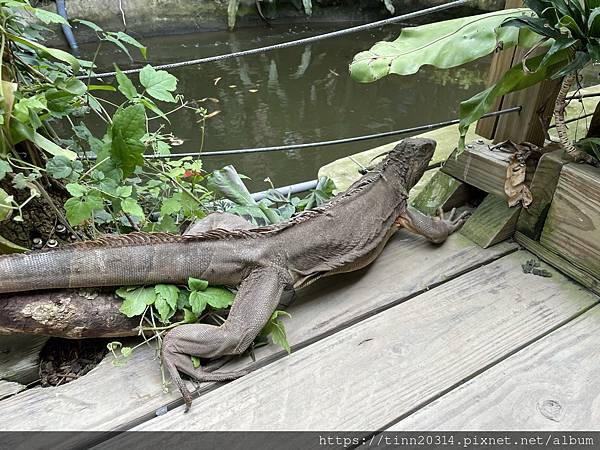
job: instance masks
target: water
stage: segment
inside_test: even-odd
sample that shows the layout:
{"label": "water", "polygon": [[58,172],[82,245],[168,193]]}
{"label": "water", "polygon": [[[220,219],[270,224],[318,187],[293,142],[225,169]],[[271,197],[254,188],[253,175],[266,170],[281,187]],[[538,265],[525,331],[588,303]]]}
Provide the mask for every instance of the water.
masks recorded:
{"label": "water", "polygon": [[[328,140],[406,128],[456,118],[460,102],[484,88],[489,63],[488,59],[449,71],[427,69],[413,76],[401,77],[393,76],[371,84],[359,84],[348,76],[348,65],[357,52],[368,48],[377,41],[394,39],[399,33],[400,26],[389,26],[384,29],[352,34],[307,45],[231,60],[177,69],[172,72],[179,78],[178,90],[189,100],[215,99],[198,102],[212,112],[221,111],[206,122],[204,151],[270,146]],[[352,24],[337,23],[329,25],[298,25],[267,28],[240,29],[233,32],[216,32],[146,38],[142,42],[149,47],[149,64],[168,63],[263,46],[347,27]],[[374,147],[399,138],[388,138],[350,144],[273,153],[204,158],[205,167],[209,170],[233,163],[239,172],[251,177],[250,188],[261,191],[268,185],[263,181],[268,175],[276,186],[314,179],[320,167],[338,158]],[[184,142],[173,150],[184,152],[200,151],[201,130],[193,111],[183,109],[171,115],[173,133]],[[113,47],[105,44],[96,60],[102,69],[111,70],[114,61],[122,68],[131,67],[131,62]],[[82,48],[89,58],[97,47],[91,43]],[[94,127],[100,132],[100,123]]]}

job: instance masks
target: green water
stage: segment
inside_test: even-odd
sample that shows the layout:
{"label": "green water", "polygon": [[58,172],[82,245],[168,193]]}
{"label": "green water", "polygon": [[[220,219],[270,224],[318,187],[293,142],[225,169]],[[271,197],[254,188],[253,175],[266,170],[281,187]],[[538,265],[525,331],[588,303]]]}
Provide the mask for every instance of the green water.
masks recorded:
{"label": "green water", "polygon": [[[172,71],[179,79],[178,91],[212,112],[221,111],[206,123],[204,151],[270,146],[328,140],[405,128],[456,118],[459,102],[478,92],[484,85],[489,63],[487,59],[464,68],[447,71],[429,69],[409,77],[391,77],[372,84],[358,84],[348,76],[348,65],[355,53],[368,48],[378,40],[393,39],[399,34],[400,26],[389,26],[384,29],[348,35],[311,44],[237,59],[182,68]],[[162,64],[268,45],[346,27],[352,24],[337,23],[329,25],[302,25],[241,29],[232,32],[214,32],[147,38],[142,41],[149,49],[149,64]],[[229,163],[251,178],[250,187],[259,191],[267,186],[263,179],[268,176],[278,186],[314,179],[320,167],[338,158],[389,142],[395,138],[389,138],[350,144],[274,153],[204,158],[205,166],[209,170]],[[195,113],[182,109],[171,116],[173,133],[184,142],[173,150],[184,152],[200,151],[201,133]],[[122,68],[131,67],[131,62],[111,46],[103,46],[97,60],[101,68],[110,70],[114,61]],[[96,46],[91,44],[83,47],[88,56],[94,52]]]}

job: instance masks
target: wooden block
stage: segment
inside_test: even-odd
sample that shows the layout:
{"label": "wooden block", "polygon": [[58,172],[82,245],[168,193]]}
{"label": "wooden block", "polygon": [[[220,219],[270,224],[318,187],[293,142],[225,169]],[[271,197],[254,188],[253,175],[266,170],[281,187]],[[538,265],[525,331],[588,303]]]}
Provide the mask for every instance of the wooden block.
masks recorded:
{"label": "wooden block", "polygon": [[21,334],[16,335],[6,335],[0,336],[0,380],[11,381],[26,384],[31,382],[39,378],[39,353],[49,337]]}
{"label": "wooden block", "polygon": [[531,239],[525,235],[517,231],[515,234],[515,240],[522,246],[542,260],[546,262],[589,289],[595,293],[600,295],[600,280],[594,277],[587,272],[575,266],[565,259],[549,250],[540,243]]}
{"label": "wooden block", "polygon": [[462,228],[460,233],[482,247],[487,248],[495,244],[510,238],[514,233],[521,206],[509,207],[506,201],[489,193],[484,200],[478,207]]}
{"label": "wooden block", "polygon": [[[500,151],[493,151],[489,149],[489,144],[482,140],[468,144],[464,152],[456,158],[456,152],[451,155],[445,163],[441,170],[445,173],[465,183],[501,198],[507,199],[504,189],[507,169],[510,162],[511,154]],[[527,161],[527,167],[526,184],[529,184],[533,175],[535,164],[531,158]]]}
{"label": "wooden block", "polygon": [[[371,266],[365,270],[323,279],[299,292],[288,310],[293,318],[284,320],[288,339],[294,352],[339,330],[401,302],[457,276],[496,259],[516,249],[516,244],[506,243],[485,251],[458,234],[453,235],[441,246],[434,246],[422,238],[401,230],[389,241],[383,252]],[[182,404],[179,393],[174,388],[168,393],[163,393],[159,364],[153,349],[144,346],[134,352],[125,366],[113,367],[110,357],[85,376],[68,384],[50,388],[33,388],[0,402],[2,417],[0,422],[2,430],[86,430],[91,431],[125,429],[145,418],[154,417],[157,409],[168,405],[169,409]],[[249,357],[238,357],[228,368],[256,368],[287,356],[281,348],[274,344],[256,349],[257,364],[253,364]],[[73,446],[86,448],[94,437],[90,434],[79,433],[73,436]],[[217,387],[217,383],[203,384],[203,392]],[[57,436],[61,448],[67,447],[63,437]],[[202,400],[198,399],[194,404],[202,409]]]}
{"label": "wooden block", "polygon": [[[206,395],[186,414],[181,407],[134,428],[138,430],[212,430],[378,430],[421,407],[588,309],[597,302],[597,296],[577,286],[552,269],[553,277],[545,278],[522,273],[520,264],[532,256],[529,252],[519,251],[464,275],[384,312],[336,333],[308,347]],[[118,444],[117,448],[135,448],[139,446]],[[135,432],[122,438],[135,438]]]}
{"label": "wooden block", "polygon": [[411,202],[411,206],[428,215],[435,215],[440,207],[445,210],[451,209],[453,207],[462,205],[466,201],[468,194],[468,188],[465,184],[446,174],[438,170],[424,187]]}
{"label": "wooden block", "polygon": [[600,169],[588,165],[576,164],[568,164],[563,167],[549,212],[539,242],[548,249],[561,256],[577,267],[600,279]]}
{"label": "wooden block", "polygon": [[500,430],[513,431],[533,430],[556,431],[600,431],[600,333],[600,307],[596,306],[587,312],[522,350],[394,425],[385,431],[419,430],[492,431]]}
{"label": "wooden block", "polygon": [[564,164],[562,158],[563,150],[558,150],[548,153],[546,153],[541,157],[533,177],[530,188],[533,197],[533,201],[528,207],[521,210],[517,224],[517,230],[535,241],[539,240],[559,178],[561,170]]}

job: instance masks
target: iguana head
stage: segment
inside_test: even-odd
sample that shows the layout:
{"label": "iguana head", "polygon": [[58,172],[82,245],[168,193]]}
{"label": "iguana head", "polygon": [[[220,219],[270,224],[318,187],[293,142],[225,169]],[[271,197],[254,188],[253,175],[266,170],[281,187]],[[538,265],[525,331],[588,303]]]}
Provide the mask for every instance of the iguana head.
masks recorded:
{"label": "iguana head", "polygon": [[402,183],[402,187],[408,191],[417,183],[427,169],[436,147],[436,143],[434,140],[425,138],[407,138],[398,143],[387,155],[386,159],[381,163],[383,172],[387,175],[386,178],[391,182],[398,182]]}

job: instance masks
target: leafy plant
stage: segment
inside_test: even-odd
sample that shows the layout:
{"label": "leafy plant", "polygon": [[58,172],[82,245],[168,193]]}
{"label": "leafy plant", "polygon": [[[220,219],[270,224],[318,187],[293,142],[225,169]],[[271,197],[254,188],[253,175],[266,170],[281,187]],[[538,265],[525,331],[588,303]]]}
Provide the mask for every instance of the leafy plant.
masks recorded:
{"label": "leafy plant", "polygon": [[600,2],[593,0],[524,0],[529,9],[514,9],[451,20],[403,30],[397,41],[378,43],[370,50],[356,55],[350,67],[352,76],[360,82],[370,82],[392,73],[403,75],[414,73],[427,64],[444,69],[461,65],[501,49],[516,45],[530,48],[521,65],[509,69],[495,85],[461,103],[459,149],[464,149],[464,139],[469,126],[489,111],[497,98],[508,93],[529,87],[546,79],[563,79],[554,112],[558,135],[565,150],[575,159],[597,164],[597,159],[574,146],[567,136],[564,112],[567,93],[576,78],[576,72],[592,62],[600,60]]}

